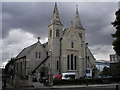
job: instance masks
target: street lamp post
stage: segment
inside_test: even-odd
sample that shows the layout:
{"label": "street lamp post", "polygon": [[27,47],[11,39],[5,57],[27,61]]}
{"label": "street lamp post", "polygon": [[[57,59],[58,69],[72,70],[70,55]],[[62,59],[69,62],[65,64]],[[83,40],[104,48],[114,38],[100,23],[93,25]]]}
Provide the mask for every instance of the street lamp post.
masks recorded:
{"label": "street lamp post", "polygon": [[61,55],[62,43],[61,42],[63,38],[60,38],[60,50],[59,63],[59,75],[61,75]]}
{"label": "street lamp post", "polygon": [[87,51],[88,43],[85,43],[85,54],[86,66],[86,86],[88,86],[87,73]]}
{"label": "street lamp post", "polygon": [[50,52],[51,59],[50,62],[49,75],[49,80],[48,81],[50,86],[52,83],[52,51],[50,49],[49,53]]}

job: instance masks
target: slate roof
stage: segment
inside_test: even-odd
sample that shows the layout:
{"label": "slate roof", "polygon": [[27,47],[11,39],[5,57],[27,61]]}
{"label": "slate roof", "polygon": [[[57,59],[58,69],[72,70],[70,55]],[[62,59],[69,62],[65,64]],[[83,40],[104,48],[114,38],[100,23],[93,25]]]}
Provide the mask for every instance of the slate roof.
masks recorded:
{"label": "slate roof", "polygon": [[41,45],[45,48],[48,44],[48,42],[46,42]]}
{"label": "slate roof", "polygon": [[26,56],[31,50],[33,47],[34,49],[34,45],[35,47],[38,42],[34,44],[32,44],[32,45],[25,48],[16,56],[16,59]]}

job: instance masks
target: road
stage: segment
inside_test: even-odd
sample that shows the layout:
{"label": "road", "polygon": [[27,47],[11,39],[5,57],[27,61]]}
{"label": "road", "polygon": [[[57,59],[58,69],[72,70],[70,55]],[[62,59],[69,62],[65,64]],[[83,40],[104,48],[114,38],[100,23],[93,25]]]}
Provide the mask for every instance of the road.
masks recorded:
{"label": "road", "polygon": [[104,88],[100,87],[102,88],[98,87],[94,87],[96,88],[90,87],[82,87],[78,88],[37,88],[39,89],[32,88],[34,89],[30,88],[8,88],[4,90],[117,90],[114,88]]}
{"label": "road", "polygon": [[[5,90],[118,90],[118,89],[116,89],[116,84],[107,84],[101,85],[103,84],[97,85],[88,85],[86,88],[86,85],[69,85],[55,86],[48,87],[43,85],[42,83],[36,82],[32,84],[35,86],[33,87],[17,87],[19,88],[10,87],[7,83],[7,88]],[[120,85],[118,84],[117,83],[119,90],[120,89]]]}

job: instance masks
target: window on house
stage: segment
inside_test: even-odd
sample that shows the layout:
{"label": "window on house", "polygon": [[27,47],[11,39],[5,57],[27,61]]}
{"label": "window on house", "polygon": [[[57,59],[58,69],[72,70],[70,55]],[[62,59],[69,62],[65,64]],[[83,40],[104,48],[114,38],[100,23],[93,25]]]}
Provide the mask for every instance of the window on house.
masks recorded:
{"label": "window on house", "polygon": [[56,33],[56,37],[59,37],[59,30],[57,28]]}
{"label": "window on house", "polygon": [[73,41],[71,44],[71,48],[75,47],[73,45]]}
{"label": "window on house", "polygon": [[69,54],[67,57],[67,67],[68,71],[70,68],[69,63],[70,63],[69,60],[70,62],[69,58]]}

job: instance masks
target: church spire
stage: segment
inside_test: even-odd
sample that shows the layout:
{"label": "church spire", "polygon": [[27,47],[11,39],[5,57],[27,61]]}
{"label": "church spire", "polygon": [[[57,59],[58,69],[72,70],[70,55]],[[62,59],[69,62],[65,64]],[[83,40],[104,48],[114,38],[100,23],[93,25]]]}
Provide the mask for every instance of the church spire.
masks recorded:
{"label": "church spire", "polygon": [[73,27],[76,29],[83,29],[82,24],[81,26],[80,18],[78,10],[78,5],[76,5],[76,12],[73,24]]}
{"label": "church spire", "polygon": [[53,24],[62,25],[60,19],[58,10],[57,5],[57,3],[55,3],[55,7],[54,8],[52,20],[51,19],[50,25]]}

